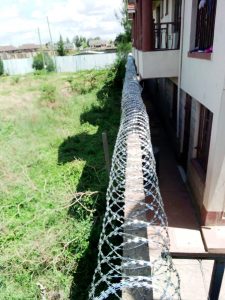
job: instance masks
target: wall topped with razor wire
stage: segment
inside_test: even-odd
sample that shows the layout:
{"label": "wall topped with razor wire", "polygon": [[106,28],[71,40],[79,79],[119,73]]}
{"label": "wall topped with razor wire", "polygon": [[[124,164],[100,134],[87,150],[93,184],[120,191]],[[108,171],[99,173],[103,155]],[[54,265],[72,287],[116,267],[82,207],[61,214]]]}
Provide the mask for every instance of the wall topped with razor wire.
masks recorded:
{"label": "wall topped with razor wire", "polygon": [[109,185],[107,191],[107,204],[99,246],[98,261],[89,294],[89,299],[101,300],[106,299],[180,299],[179,288],[179,278],[169,253],[169,240],[167,228],[167,220],[160,193],[154,156],[150,138],[149,119],[141,95],[141,87],[137,78],[133,59],[130,54],[127,61],[125,78],[122,96],[122,112],[120,126],[113,154]]}

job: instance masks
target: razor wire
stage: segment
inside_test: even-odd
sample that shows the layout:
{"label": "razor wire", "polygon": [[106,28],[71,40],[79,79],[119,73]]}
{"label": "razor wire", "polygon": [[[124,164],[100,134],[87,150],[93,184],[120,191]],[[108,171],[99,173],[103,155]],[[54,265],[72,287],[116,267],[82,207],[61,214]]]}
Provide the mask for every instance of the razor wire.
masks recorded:
{"label": "razor wire", "polygon": [[160,192],[156,172],[156,165],[150,138],[149,119],[141,95],[141,87],[137,78],[133,58],[130,54],[127,61],[125,78],[122,95],[122,109],[121,120],[113,155],[109,183],[106,196],[107,204],[98,249],[98,260],[89,294],[89,300],[118,299],[157,299],[180,299],[179,288],[179,278],[169,253],[169,240],[166,217]]}

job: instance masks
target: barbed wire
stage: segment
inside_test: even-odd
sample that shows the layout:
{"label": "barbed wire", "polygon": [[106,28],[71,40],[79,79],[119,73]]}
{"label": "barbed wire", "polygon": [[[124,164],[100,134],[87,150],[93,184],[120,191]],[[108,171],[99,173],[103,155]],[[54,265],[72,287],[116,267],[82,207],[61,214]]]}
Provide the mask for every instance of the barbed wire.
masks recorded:
{"label": "barbed wire", "polygon": [[169,253],[169,239],[167,227],[167,220],[160,193],[156,171],[156,166],[150,136],[149,121],[145,106],[142,100],[141,93],[142,89],[137,78],[133,58],[130,54],[127,61],[125,78],[122,96],[122,112],[120,125],[113,155],[109,183],[106,196],[107,202],[102,231],[100,238],[98,260],[89,294],[89,300],[118,299],[141,299],[172,299],[180,299],[179,288],[179,277]]}

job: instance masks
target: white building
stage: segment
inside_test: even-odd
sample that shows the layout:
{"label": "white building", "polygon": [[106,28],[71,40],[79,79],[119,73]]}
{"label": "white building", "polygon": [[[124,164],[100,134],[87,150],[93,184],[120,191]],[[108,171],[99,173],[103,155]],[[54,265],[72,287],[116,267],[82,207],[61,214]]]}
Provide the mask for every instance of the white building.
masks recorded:
{"label": "white building", "polygon": [[149,0],[130,0],[128,8],[133,15],[133,53],[139,76],[150,86],[161,109],[167,126],[176,147],[177,156],[187,176],[187,183],[191,190],[200,213],[202,225],[225,225],[225,37],[225,0],[161,0],[157,1]]}

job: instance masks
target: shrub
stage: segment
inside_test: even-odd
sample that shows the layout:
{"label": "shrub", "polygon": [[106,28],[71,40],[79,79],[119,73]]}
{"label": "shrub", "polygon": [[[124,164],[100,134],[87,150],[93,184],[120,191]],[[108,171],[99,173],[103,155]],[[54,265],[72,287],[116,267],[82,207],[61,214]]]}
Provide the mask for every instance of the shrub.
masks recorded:
{"label": "shrub", "polygon": [[56,100],[56,87],[50,84],[44,84],[41,89],[41,100],[42,100],[48,103],[54,103]]}
{"label": "shrub", "polygon": [[32,67],[36,70],[41,70],[45,69],[49,72],[51,72],[55,70],[55,66],[53,61],[51,57],[46,53],[42,54],[43,53],[39,53],[34,57]]}
{"label": "shrub", "polygon": [[0,76],[4,74],[4,67],[2,59],[0,57]]}
{"label": "shrub", "polygon": [[14,84],[17,84],[19,82],[20,78],[19,76],[13,76],[12,78],[12,82],[10,83]]}
{"label": "shrub", "polygon": [[78,94],[85,94],[90,93],[98,87],[98,83],[95,75],[99,73],[90,73],[84,77],[80,77],[80,79],[82,78],[83,80],[82,85],[80,81],[75,78],[74,78],[71,76],[66,79],[69,83],[72,91]]}
{"label": "shrub", "polygon": [[44,76],[48,74],[46,73],[48,73],[46,69],[42,69],[44,70],[35,70],[33,74],[34,75],[38,77],[39,76]]}
{"label": "shrub", "polygon": [[46,55],[45,59],[46,69],[48,72],[52,72],[55,71],[56,68],[52,58],[48,55]]}

